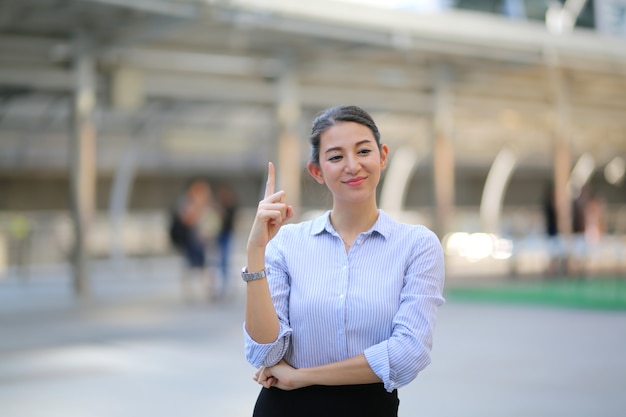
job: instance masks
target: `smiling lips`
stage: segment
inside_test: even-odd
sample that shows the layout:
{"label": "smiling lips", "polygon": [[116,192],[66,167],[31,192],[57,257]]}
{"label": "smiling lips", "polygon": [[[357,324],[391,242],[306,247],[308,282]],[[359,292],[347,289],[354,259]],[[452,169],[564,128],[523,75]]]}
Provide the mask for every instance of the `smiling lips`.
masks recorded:
{"label": "smiling lips", "polygon": [[346,183],[344,184],[351,186],[358,186],[362,184],[365,181],[366,177],[356,177],[343,182]]}

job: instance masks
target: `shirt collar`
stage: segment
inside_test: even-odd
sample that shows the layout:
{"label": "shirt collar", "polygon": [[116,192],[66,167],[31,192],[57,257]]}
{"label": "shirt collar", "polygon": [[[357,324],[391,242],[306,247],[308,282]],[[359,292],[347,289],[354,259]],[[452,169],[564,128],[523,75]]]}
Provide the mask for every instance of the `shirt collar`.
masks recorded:
{"label": "shirt collar", "polygon": [[[386,239],[389,237],[391,231],[393,220],[384,211],[379,209],[379,215],[377,220],[370,230],[364,234],[378,233]],[[337,233],[332,225],[330,221],[330,209],[323,214],[312,221],[311,235],[318,235],[325,231],[330,234],[337,235]]]}

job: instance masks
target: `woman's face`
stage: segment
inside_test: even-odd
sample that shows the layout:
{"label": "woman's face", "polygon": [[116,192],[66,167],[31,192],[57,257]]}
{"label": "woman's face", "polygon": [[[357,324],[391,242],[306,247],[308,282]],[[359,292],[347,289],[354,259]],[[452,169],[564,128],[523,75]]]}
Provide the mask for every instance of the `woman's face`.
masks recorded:
{"label": "woman's face", "polygon": [[354,122],[343,122],[329,128],[321,134],[319,166],[309,163],[308,168],[312,176],[321,184],[325,183],[334,196],[335,202],[342,201],[352,203],[367,201],[376,197],[376,188],[380,180],[381,172],[385,167],[388,151],[387,145],[382,145],[379,150],[373,134],[368,127]]}

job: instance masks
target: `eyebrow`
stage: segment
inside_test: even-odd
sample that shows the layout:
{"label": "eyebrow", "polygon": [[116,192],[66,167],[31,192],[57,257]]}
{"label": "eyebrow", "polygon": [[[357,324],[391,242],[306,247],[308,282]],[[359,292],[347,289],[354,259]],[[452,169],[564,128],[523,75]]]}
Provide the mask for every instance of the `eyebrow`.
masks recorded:
{"label": "eyebrow", "polygon": [[[370,143],[373,141],[370,139],[363,139],[355,144],[355,147],[357,147],[363,144]],[[330,148],[325,151],[325,154],[330,153],[328,152],[338,151],[342,149],[341,147],[332,147],[334,148]]]}

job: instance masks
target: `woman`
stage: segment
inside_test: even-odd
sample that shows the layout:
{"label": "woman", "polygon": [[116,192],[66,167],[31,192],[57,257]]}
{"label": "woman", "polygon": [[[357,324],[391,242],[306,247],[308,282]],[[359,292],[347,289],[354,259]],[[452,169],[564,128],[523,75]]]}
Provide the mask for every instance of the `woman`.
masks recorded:
{"label": "woman", "polygon": [[441,246],[436,236],[425,227],[398,223],[376,207],[376,189],[387,161],[388,147],[381,143],[378,129],[369,114],[355,106],[338,106],[326,110],[313,121],[311,139],[312,158],[307,165],[308,171],[317,182],[327,186],[333,197],[333,208],[317,219],[296,224],[286,224],[294,214],[284,191],[274,192],[274,166],[269,164],[265,196],[259,204],[247,245],[247,267],[241,272],[247,286],[244,332],[247,360],[259,369],[253,379],[263,386],[255,407],[254,416],[397,416],[398,405],[397,388],[407,384],[430,363],[429,353],[437,308],[443,304],[444,261]]}

